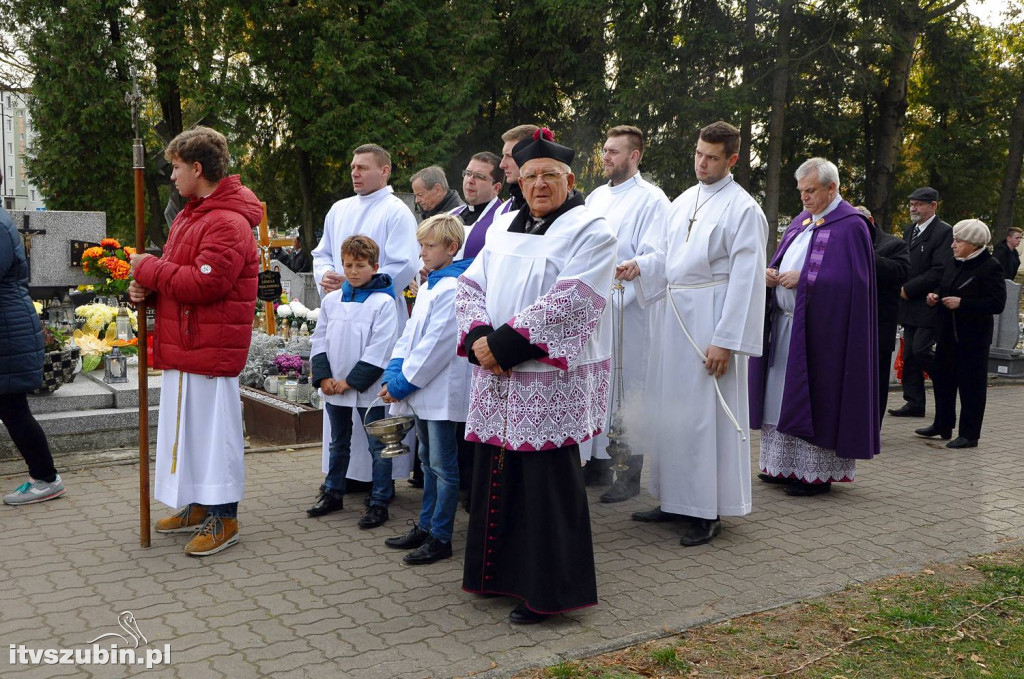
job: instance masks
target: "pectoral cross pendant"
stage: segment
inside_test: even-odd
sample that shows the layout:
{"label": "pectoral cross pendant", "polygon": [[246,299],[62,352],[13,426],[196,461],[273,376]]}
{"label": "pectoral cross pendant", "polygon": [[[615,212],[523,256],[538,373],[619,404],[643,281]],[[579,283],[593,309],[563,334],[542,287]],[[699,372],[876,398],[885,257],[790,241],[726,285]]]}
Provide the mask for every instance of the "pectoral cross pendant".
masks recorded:
{"label": "pectoral cross pendant", "polygon": [[689,238],[689,237],[692,232],[693,227],[696,220],[696,216],[695,215],[689,219],[689,223],[687,235],[686,240],[687,243]]}

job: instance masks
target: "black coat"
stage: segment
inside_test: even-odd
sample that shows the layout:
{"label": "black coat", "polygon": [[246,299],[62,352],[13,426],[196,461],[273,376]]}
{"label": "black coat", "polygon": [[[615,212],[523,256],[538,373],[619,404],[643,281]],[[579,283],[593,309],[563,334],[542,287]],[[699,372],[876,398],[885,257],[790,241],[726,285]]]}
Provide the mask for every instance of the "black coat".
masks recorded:
{"label": "black coat", "polygon": [[988,251],[984,250],[979,256],[964,262],[952,260],[947,264],[936,292],[940,298],[951,296],[961,298],[960,307],[954,310],[947,309],[941,302],[935,307],[938,313],[938,330],[937,337],[940,344],[952,342],[961,348],[968,348],[986,352],[992,340],[994,321],[993,317],[1004,310],[1006,299],[1006,287],[1001,266]]}
{"label": "black coat", "polygon": [[[918,327],[936,327],[938,310],[927,305],[926,301],[927,294],[934,291],[938,285],[948,262],[953,261],[951,245],[953,239],[951,226],[936,216],[929,225],[919,242],[909,251],[910,269],[908,278],[903,287],[909,299],[904,301],[901,297],[899,304],[898,319],[901,324]],[[909,244],[917,225],[912,224],[904,230],[904,241]]]}
{"label": "black coat", "polygon": [[909,248],[905,241],[884,232],[876,225],[872,230],[875,258],[876,286],[879,341],[880,349],[891,352],[895,347],[895,338],[901,287],[906,282],[910,269]]}
{"label": "black coat", "polygon": [[1005,241],[994,246],[993,255],[1003,269],[1004,278],[1010,280],[1014,280],[1021,263],[1021,259],[1017,250],[1010,248]]}
{"label": "black coat", "polygon": [[43,356],[43,338],[41,322],[28,294],[28,269],[21,235],[16,229],[8,212],[0,206],[0,394],[26,393],[40,387],[42,380]]}

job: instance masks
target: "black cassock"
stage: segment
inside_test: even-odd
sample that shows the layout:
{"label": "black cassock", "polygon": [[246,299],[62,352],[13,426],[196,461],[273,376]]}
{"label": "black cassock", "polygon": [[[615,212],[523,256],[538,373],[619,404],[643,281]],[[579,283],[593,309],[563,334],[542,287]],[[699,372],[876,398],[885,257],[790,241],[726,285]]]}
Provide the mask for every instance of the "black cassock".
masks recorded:
{"label": "black cassock", "polygon": [[596,578],[588,503],[580,461],[579,448],[577,444],[541,451],[502,451],[500,447],[477,443],[475,452],[471,496],[471,508],[464,570],[463,589],[472,593],[506,595],[522,599],[530,610],[547,615],[597,605]]}

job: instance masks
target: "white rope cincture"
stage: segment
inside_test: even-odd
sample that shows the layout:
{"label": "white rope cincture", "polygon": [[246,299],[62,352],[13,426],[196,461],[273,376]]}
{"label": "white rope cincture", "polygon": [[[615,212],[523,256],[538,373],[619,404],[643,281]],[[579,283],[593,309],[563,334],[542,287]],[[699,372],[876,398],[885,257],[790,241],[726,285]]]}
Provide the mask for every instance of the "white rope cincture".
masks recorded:
{"label": "white rope cincture", "polygon": [[[669,284],[667,296],[671,307],[682,331],[702,361],[706,363],[707,357],[700,347],[695,342],[688,331],[676,306],[671,291],[716,287],[728,283],[728,278],[704,283],[689,285]],[[727,416],[733,424],[743,441],[748,440],[737,419],[729,407],[720,389],[718,377],[712,376],[719,403]]]}

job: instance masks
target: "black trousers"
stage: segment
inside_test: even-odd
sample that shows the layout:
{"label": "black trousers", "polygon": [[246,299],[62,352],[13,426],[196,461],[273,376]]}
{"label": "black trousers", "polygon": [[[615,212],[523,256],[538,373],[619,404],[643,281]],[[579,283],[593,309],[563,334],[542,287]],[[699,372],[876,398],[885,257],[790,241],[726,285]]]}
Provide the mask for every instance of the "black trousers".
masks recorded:
{"label": "black trousers", "polygon": [[0,418],[7,429],[12,440],[28,466],[31,478],[47,482],[55,481],[57,475],[46,437],[40,426],[30,411],[26,393],[0,395]]}
{"label": "black trousers", "polygon": [[934,386],[936,406],[935,426],[945,429],[953,429],[957,422],[956,409],[956,399],[959,392],[961,406],[958,435],[971,440],[979,440],[986,404],[988,347],[962,347],[951,341],[940,341],[936,351],[934,370],[931,374]]}
{"label": "black trousers", "polygon": [[934,352],[935,334],[933,329],[929,327],[904,326],[904,340],[903,397],[909,407],[915,410],[925,411],[925,391],[924,372],[932,374],[934,370]]}

